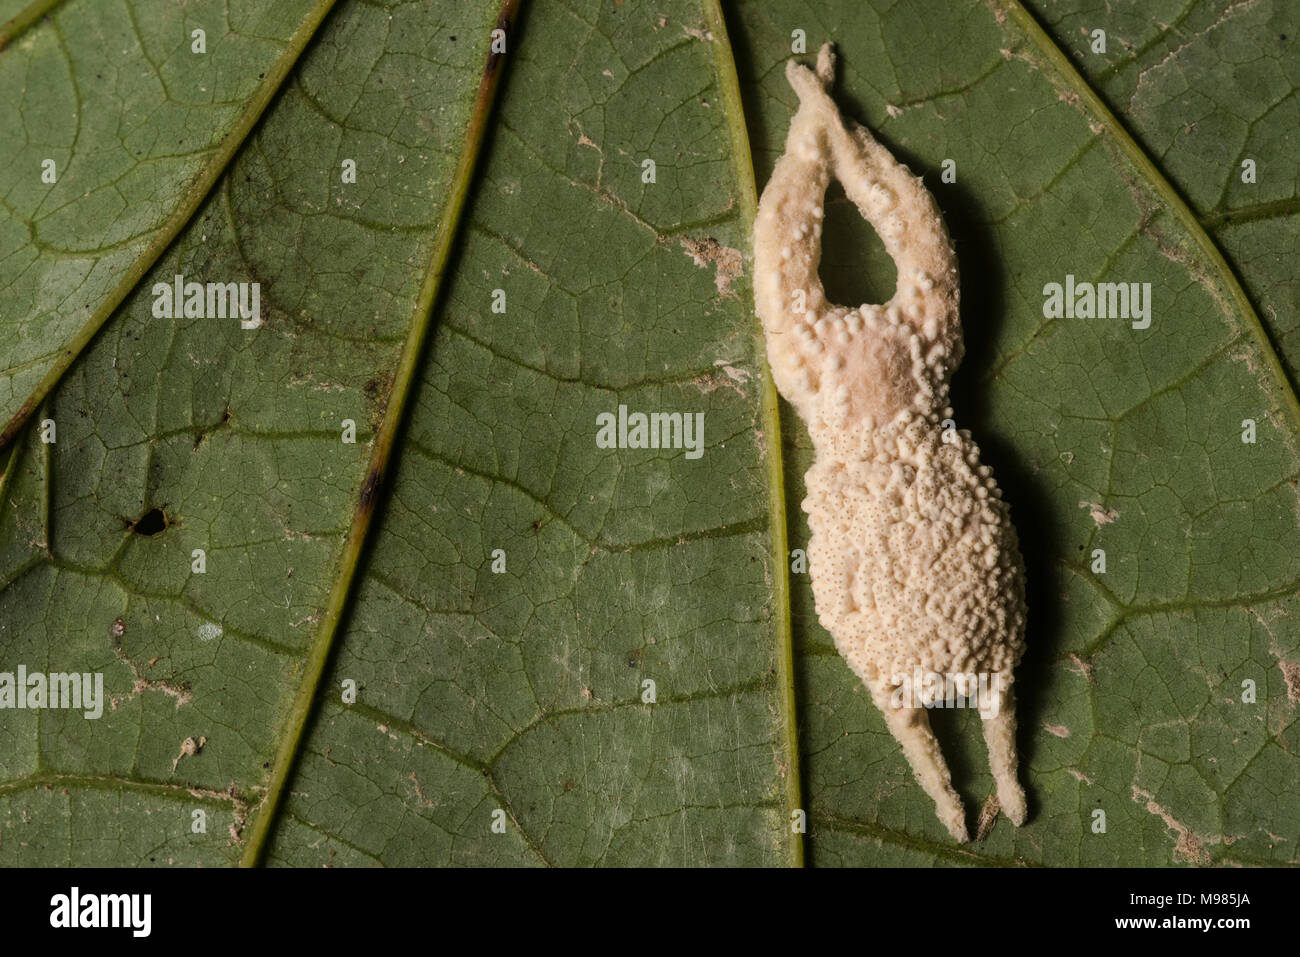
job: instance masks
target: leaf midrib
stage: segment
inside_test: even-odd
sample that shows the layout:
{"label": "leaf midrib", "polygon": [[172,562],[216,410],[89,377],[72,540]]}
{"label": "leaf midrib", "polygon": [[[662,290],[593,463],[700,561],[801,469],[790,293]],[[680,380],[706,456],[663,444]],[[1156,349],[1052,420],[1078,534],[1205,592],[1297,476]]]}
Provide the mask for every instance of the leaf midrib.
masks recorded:
{"label": "leaf midrib", "polygon": [[[305,743],[321,683],[342,628],[365,545],[380,500],[386,472],[401,427],[407,403],[418,382],[422,356],[455,238],[473,179],[506,56],[489,51],[468,123],[464,146],[449,185],[447,200],[434,235],[433,250],[412,315],[411,323],[375,437],[360,494],[337,567],[336,575],[300,681],[271,771],[266,797],[255,811],[240,866],[257,866],[264,863],[290,783]],[[508,51],[513,41],[512,28],[523,0],[503,0],[494,27],[505,31]]]}
{"label": "leaf midrib", "polygon": [[65,0],[35,0],[0,26],[0,51],[2,51],[31,27]]}
{"label": "leaf midrib", "polygon": [[[795,692],[791,600],[788,572],[788,549],[784,462],[777,390],[767,360],[765,336],[755,317],[752,326],[755,359],[759,374],[760,414],[768,490],[771,540],[772,594],[776,648],[779,715],[782,723],[782,747],[786,762],[783,774],[786,845],[789,865],[802,868],[804,862],[803,834],[792,829],[793,812],[803,810],[796,696]],[[751,241],[757,212],[757,186],[736,65],[720,0],[702,0],[704,15],[711,37],[720,98],[728,129],[738,189],[741,220],[746,242]],[[752,276],[752,255],[745,255],[751,266]]]}

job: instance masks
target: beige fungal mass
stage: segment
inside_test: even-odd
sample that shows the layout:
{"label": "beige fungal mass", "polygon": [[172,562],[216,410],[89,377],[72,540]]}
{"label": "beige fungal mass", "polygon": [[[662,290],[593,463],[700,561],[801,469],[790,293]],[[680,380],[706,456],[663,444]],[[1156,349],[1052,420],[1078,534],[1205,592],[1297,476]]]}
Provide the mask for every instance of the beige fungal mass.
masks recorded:
{"label": "beige fungal mass", "polygon": [[[1018,826],[1026,817],[1025,797],[1018,781],[1012,673],[1022,654],[1025,615],[1023,567],[1007,504],[968,433],[943,425],[954,413],[947,407],[949,380],[962,355],[956,256],[937,208],[927,189],[862,127],[841,117],[828,93],[835,64],[829,45],[821,49],[816,72],[791,61],[786,74],[800,101],[781,157],[760,201],[754,236],[756,307],[765,329],[769,360],[778,389],[804,419],[816,450],[803,505],[812,532],[807,551],[817,613],[845,659],[866,685],[941,819],[956,840],[968,840],[964,812],[924,707],[909,707],[896,690],[917,673],[987,674],[1000,698],[980,705],[998,710],[983,723],[999,805]],[[832,174],[878,234],[897,267],[897,291],[885,305],[842,306],[827,301],[819,277],[824,194]]]}

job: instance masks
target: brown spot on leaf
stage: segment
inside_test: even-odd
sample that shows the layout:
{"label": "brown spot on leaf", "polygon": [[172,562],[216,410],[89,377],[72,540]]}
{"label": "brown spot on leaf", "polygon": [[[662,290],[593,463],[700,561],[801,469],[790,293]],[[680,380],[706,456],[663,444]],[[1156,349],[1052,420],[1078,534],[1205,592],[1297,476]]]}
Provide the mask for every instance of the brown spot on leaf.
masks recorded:
{"label": "brown spot on leaf", "polygon": [[983,841],[991,831],[1001,810],[999,802],[995,794],[989,794],[980,812],[977,823],[976,834],[974,840],[978,842]]}
{"label": "brown spot on leaf", "polygon": [[1080,501],[1077,506],[1082,509],[1088,509],[1091,517],[1097,527],[1112,523],[1120,516],[1117,510],[1104,508],[1101,504],[1084,501]]}
{"label": "brown spot on leaf", "polygon": [[1131,789],[1133,801],[1140,803],[1145,798],[1145,807],[1148,812],[1161,818],[1165,825],[1176,834],[1177,838],[1174,850],[1174,857],[1190,863],[1203,865],[1213,863],[1212,858],[1205,848],[1205,839],[1191,831],[1191,829],[1174,818],[1172,814],[1156,802],[1151,794],[1134,785]]}
{"label": "brown spot on leaf", "polygon": [[743,260],[739,251],[721,244],[715,239],[710,237],[699,240],[688,237],[680,237],[680,243],[697,266],[701,268],[715,267],[715,285],[720,296],[731,296],[731,283],[743,273]]}
{"label": "brown spot on leaf", "polygon": [[1279,660],[1278,664],[1286,684],[1288,697],[1291,702],[1300,703],[1300,662],[1284,660]]}
{"label": "brown spot on leaf", "polygon": [[1069,654],[1073,666],[1071,669],[1081,676],[1090,684],[1094,684],[1094,665],[1090,662],[1082,658],[1078,655],[1074,653]]}
{"label": "brown spot on leaf", "polygon": [[361,509],[368,509],[373,506],[382,480],[382,471],[377,467],[373,467],[367,476],[361,492],[359,503]]}

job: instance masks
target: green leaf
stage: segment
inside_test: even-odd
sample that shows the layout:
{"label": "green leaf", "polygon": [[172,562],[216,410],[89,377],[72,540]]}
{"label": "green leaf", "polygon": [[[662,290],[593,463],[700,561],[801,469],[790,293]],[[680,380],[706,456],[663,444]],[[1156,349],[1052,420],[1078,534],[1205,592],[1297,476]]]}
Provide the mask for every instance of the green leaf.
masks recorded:
{"label": "green leaf", "polygon": [[[729,53],[693,4],[650,18],[606,10],[593,25],[558,7],[532,10],[522,46],[487,60],[497,9],[431,13],[423,4],[340,4],[261,124],[187,228],[64,377],[41,417],[59,423],[56,444],[40,443],[34,422],[6,478],[5,659],[103,671],[115,706],[101,723],[59,711],[27,712],[7,730],[0,827],[20,831],[0,852],[25,861],[157,861],[386,862],[781,862],[800,853],[786,823],[798,779],[790,713],[788,623],[782,644],[770,541],[785,531],[765,449],[756,334],[740,259],[753,209],[752,179],[744,203],[731,142],[744,136]],[[151,285],[174,276],[262,280],[266,323],[252,332],[222,320],[153,318]],[[705,413],[704,455],[596,448],[594,419],[622,403],[647,411]],[[504,60],[512,73],[478,177],[472,215],[460,217],[491,88]],[[129,524],[158,506],[171,524],[148,537]],[[357,185],[339,183],[340,158],[357,159]],[[207,807],[208,833],[191,833],[191,811]],[[578,43],[581,71],[552,53]],[[356,421],[359,446],[339,441],[345,418]],[[206,573],[190,572],[193,548],[207,551]],[[342,705],[343,679],[359,684],[358,701]],[[437,299],[437,341],[421,347]],[[642,157],[657,160],[656,182],[643,182]],[[504,549],[507,572],[491,573],[493,550]],[[492,831],[496,810],[510,817],[506,835]],[[505,291],[507,313],[492,312],[494,289]]]}
{"label": "green leaf", "polygon": [[[357,680],[364,704],[324,696],[272,854],[276,863],[384,863],[597,864],[775,864],[798,851],[786,825],[782,780],[793,778],[783,744],[760,402],[748,288],[729,260],[695,263],[743,246],[754,203],[738,188],[718,60],[729,55],[691,5],[669,5],[658,18],[606,7],[588,24],[554,4],[530,9],[447,297],[413,407],[393,488],[328,685]],[[705,414],[705,450],[696,460],[672,449],[612,452],[596,447],[594,422],[619,408]],[[506,312],[489,309],[494,288],[506,291]],[[643,183],[643,158],[656,161],[655,183]],[[498,811],[507,833],[490,830]]]}
{"label": "green leaf", "polygon": [[[1143,9],[1139,17],[1119,13],[1111,27],[1112,45],[1107,55],[1076,54],[1076,65],[1169,178],[1234,267],[1272,339],[1293,386],[1300,378],[1300,292],[1293,275],[1300,221],[1300,182],[1293,159],[1300,120],[1300,57],[1296,57],[1296,15],[1287,5],[1222,1],[1208,4],[1165,4],[1166,9]],[[1085,49],[1064,39],[1080,37],[1084,21],[1101,23],[1100,10],[1081,5],[1076,11],[1040,3],[1033,9],[1064,50]],[[1254,182],[1244,181],[1242,163],[1254,160]]]}
{"label": "green leaf", "polygon": [[[30,822],[4,852],[24,862],[234,862],[243,850],[241,829],[249,810],[265,804],[272,759],[301,716],[294,702],[328,636],[316,631],[355,552],[350,532],[373,449],[380,448],[404,345],[425,320],[446,246],[449,196],[463,195],[468,176],[466,129],[482,108],[475,103],[498,10],[481,7],[432,15],[411,5],[349,4],[330,18],[262,124],[180,236],[68,372],[40,416],[57,422],[57,443],[41,444],[30,426],[22,456],[6,473],[6,560],[0,617],[6,624],[4,658],[49,671],[103,671],[111,706],[98,722],[65,711],[21,712],[5,726],[3,821]],[[236,320],[155,318],[151,286],[178,274],[207,281],[261,280],[264,325],[245,331]],[[128,526],[155,508],[165,509],[170,525],[151,537]],[[343,159],[357,161],[355,190],[341,181]],[[194,808],[211,817],[206,835],[191,832]],[[177,759],[187,738],[207,740],[199,753]],[[359,443],[341,442],[344,419],[354,420]],[[192,572],[194,549],[205,551],[206,573]],[[69,4],[59,14],[74,21],[87,5]]]}
{"label": "green leaf", "polygon": [[[15,14],[0,31],[0,50],[16,43],[0,63],[0,87],[6,91],[0,119],[13,150],[0,229],[0,287],[7,300],[1,327],[10,345],[0,376],[0,441],[8,442],[193,215],[229,163],[335,0],[302,0],[229,14],[217,3],[136,9],[137,4],[79,5],[50,14],[57,3],[39,0]],[[192,52],[211,32],[212,55]],[[42,15],[47,17],[42,29],[31,29]]]}
{"label": "green leaf", "polygon": [[[874,11],[776,2],[623,4],[357,2],[0,2],[0,136],[13,147],[0,174],[0,411],[8,422],[0,490],[0,672],[102,672],[109,703],[98,721],[70,709],[6,710],[0,725],[0,864],[801,864],[805,846],[791,812],[807,810],[813,864],[1293,863],[1300,836],[1296,754],[1298,424],[1294,383],[1296,185],[1287,115],[1295,109],[1294,15],[1262,3],[1168,4],[1164,31],[1100,4],[876,4]],[[781,150],[795,99],[781,72],[795,29],[839,45],[838,102],[927,180],[952,230],[962,271],[966,358],[953,387],[958,426],[971,429],[1011,503],[1029,570],[1029,653],[1018,672],[1021,762],[1032,818],[1021,830],[1000,818],[970,847],[953,845],[858,681],[817,623],[806,574],[787,577],[788,551],[806,543],[802,479],[811,457],[802,422],[774,394],[751,301],[749,245],[757,194]],[[831,194],[822,276],[840,301],[888,298],[894,269],[855,208]],[[1044,319],[1042,287],[1065,277],[1152,283],[1153,321]],[[154,317],[154,286],[179,274],[196,281],[261,283],[262,320]],[[599,447],[598,415],[629,411],[704,414],[703,452]],[[972,818],[992,791],[974,715],[935,713],[944,750]],[[1091,55],[1086,32],[1106,28],[1111,55]],[[1238,175],[1247,154],[1261,171],[1253,190]]]}

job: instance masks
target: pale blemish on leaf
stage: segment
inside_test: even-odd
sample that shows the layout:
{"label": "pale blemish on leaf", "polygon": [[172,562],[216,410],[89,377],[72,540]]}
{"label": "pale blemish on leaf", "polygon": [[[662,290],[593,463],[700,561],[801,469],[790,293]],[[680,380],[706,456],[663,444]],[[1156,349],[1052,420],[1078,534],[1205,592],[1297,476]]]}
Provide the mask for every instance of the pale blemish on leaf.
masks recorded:
{"label": "pale blemish on leaf", "polygon": [[[1133,785],[1132,790],[1132,798],[1137,804],[1145,800],[1145,807],[1148,812],[1161,818],[1165,825],[1176,834],[1177,838],[1174,850],[1175,857],[1192,864],[1205,865],[1213,863],[1213,859],[1205,849],[1206,839],[1196,834],[1188,827],[1179,821],[1168,811],[1155,801],[1152,794]],[[1220,843],[1220,841],[1211,841],[1210,843]]]}
{"label": "pale blemish on leaf", "polygon": [[1119,512],[1114,509],[1107,509],[1100,504],[1084,501],[1079,501],[1078,506],[1081,509],[1088,509],[1091,517],[1097,527],[1113,523],[1119,516]]}
{"label": "pale blemish on leaf", "polygon": [[1095,683],[1095,665],[1074,653],[1070,653],[1069,657],[1072,665],[1070,670],[1082,677],[1090,684]]}
{"label": "pale blemish on leaf", "polygon": [[680,237],[680,243],[696,265],[701,268],[715,267],[715,285],[720,296],[726,297],[731,295],[731,283],[743,273],[743,260],[739,251],[723,245],[711,237],[698,240],[690,237]]}
{"label": "pale blemish on leaf", "polygon": [[183,741],[179,752],[173,761],[172,768],[174,773],[179,763],[183,758],[197,755],[206,744],[208,739],[204,736],[196,737],[188,737]]}
{"label": "pale blemish on leaf", "polygon": [[1300,703],[1300,662],[1285,660],[1278,660],[1278,666],[1283,676],[1286,685],[1288,698],[1291,702]]}

